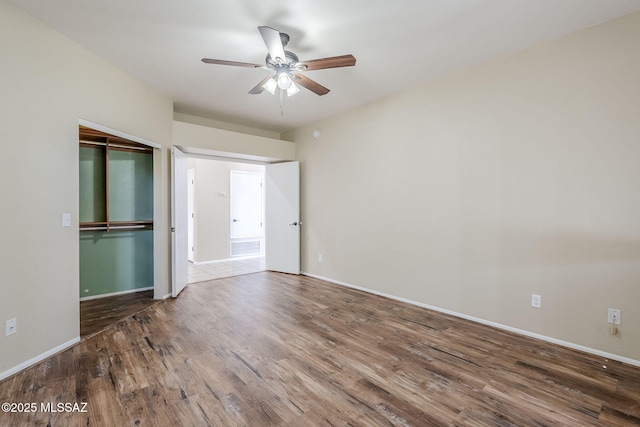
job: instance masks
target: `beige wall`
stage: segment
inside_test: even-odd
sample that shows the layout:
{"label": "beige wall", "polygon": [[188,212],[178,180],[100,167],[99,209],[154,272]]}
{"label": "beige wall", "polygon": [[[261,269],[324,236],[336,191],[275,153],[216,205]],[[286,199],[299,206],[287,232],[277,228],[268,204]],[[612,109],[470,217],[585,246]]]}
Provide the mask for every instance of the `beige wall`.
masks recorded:
{"label": "beige wall", "polygon": [[[171,142],[173,103],[4,1],[0,0],[0,144],[2,151],[0,158],[0,193],[2,197],[0,220],[3,226],[0,248],[0,324],[11,318],[17,317],[17,334],[7,337],[0,333],[0,375],[44,353],[70,342],[79,336],[79,328],[78,135],[78,119],[85,119],[169,147]],[[159,167],[164,175],[159,190],[166,208],[168,155],[164,149]],[[162,248],[157,260],[167,265],[159,280],[166,280],[168,269],[168,233],[161,238]],[[162,211],[156,227],[168,231],[168,218]],[[62,213],[72,213],[72,227],[61,227]]]}
{"label": "beige wall", "polygon": [[197,158],[190,158],[188,162],[188,167],[194,169],[195,183],[195,240],[195,262],[203,262],[230,258],[230,171],[264,172],[264,166],[260,165],[239,163]]}
{"label": "beige wall", "polygon": [[173,128],[173,143],[189,154],[213,155],[267,162],[282,160],[293,160],[295,156],[295,146],[292,142],[260,136],[240,133],[221,129],[213,128],[199,124],[189,123],[181,121],[174,121]]}
{"label": "beige wall", "polygon": [[174,112],[174,120],[178,122],[182,122],[223,130],[231,131],[235,133],[245,134],[269,138],[279,140],[280,138],[280,133],[258,129],[251,127],[227,123],[211,119],[180,113]]}
{"label": "beige wall", "polygon": [[[626,358],[640,360],[640,82],[640,13],[628,16],[459,73],[352,112],[296,130],[282,137],[295,142],[302,175],[303,270],[312,274],[404,298]],[[607,308],[623,310],[619,336],[608,335]],[[531,293],[542,294],[542,309],[530,308]],[[310,137],[313,129],[322,131],[319,140]]]}

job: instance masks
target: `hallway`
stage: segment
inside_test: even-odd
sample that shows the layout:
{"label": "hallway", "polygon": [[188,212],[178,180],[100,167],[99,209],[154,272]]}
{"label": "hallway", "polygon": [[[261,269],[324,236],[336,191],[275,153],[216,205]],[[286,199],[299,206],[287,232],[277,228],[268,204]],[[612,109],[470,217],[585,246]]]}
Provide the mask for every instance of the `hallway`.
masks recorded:
{"label": "hallway", "polygon": [[257,257],[245,257],[237,259],[231,259],[194,264],[189,262],[188,271],[188,282],[189,284],[252,273],[260,272],[265,270],[265,256],[259,256]]}

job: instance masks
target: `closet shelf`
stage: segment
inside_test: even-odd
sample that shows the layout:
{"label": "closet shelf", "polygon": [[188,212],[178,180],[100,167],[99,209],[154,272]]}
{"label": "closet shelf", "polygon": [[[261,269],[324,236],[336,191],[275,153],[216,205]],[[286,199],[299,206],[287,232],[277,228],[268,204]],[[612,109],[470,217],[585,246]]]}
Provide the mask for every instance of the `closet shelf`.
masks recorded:
{"label": "closet shelf", "polygon": [[153,221],[127,221],[81,222],[79,226],[80,231],[96,231],[127,230],[153,229]]}

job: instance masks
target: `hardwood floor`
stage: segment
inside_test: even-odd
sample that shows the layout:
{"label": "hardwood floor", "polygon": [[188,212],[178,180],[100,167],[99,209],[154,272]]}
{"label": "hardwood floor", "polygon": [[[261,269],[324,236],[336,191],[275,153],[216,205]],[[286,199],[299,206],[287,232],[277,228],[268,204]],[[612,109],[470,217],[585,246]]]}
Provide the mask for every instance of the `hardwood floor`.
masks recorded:
{"label": "hardwood floor", "polygon": [[80,334],[82,338],[86,338],[123,319],[130,316],[159,301],[153,299],[153,290],[145,291],[101,298],[83,301],[80,302]]}
{"label": "hardwood floor", "polygon": [[0,402],[44,403],[87,403],[86,413],[44,412],[40,410],[29,414],[0,413],[0,425],[183,426],[513,426],[616,426],[640,424],[640,369],[402,303],[306,277],[265,272],[190,285],[177,299],[160,302],[44,362],[0,383]]}

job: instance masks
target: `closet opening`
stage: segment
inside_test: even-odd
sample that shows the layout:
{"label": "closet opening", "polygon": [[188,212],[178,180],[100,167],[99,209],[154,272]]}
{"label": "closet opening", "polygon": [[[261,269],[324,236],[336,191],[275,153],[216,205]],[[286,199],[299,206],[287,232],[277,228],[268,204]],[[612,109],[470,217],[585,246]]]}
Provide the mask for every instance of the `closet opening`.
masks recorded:
{"label": "closet opening", "polygon": [[153,148],[143,144],[81,125],[79,129],[79,190],[80,304],[80,332],[82,338],[95,334],[109,325],[153,303],[154,291],[154,213]]}

